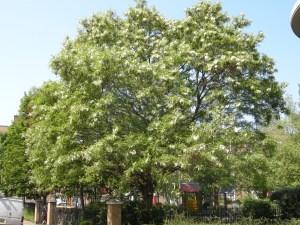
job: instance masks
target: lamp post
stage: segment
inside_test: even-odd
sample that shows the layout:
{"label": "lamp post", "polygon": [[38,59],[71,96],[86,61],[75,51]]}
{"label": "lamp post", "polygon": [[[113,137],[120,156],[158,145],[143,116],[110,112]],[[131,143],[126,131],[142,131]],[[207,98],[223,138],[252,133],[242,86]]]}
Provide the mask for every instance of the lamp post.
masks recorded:
{"label": "lamp post", "polygon": [[300,0],[297,0],[292,10],[291,17],[291,26],[294,33],[300,38]]}

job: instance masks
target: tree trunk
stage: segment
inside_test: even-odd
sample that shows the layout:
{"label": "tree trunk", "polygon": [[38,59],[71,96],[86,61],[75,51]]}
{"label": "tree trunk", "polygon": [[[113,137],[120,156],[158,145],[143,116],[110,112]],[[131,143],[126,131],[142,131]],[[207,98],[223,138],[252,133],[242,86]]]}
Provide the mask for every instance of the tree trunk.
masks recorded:
{"label": "tree trunk", "polygon": [[140,190],[142,194],[143,201],[145,209],[151,209],[153,204],[152,200],[153,200],[154,187],[154,183],[151,172],[148,172],[144,174],[143,175],[141,178],[142,182],[140,185]]}
{"label": "tree trunk", "polygon": [[47,198],[48,194],[44,193],[43,192],[42,198],[43,206],[46,206],[47,204]]}
{"label": "tree trunk", "polygon": [[227,193],[225,192],[223,193],[224,201],[224,207],[226,211],[227,209]]}
{"label": "tree trunk", "polygon": [[143,193],[143,200],[145,208],[146,209],[151,209],[152,207],[153,192],[149,192],[151,191],[147,189],[149,188],[145,188],[144,192]]}
{"label": "tree trunk", "polygon": [[214,207],[218,207],[219,205],[219,189],[218,188],[214,188],[213,194],[214,196]]}
{"label": "tree trunk", "polygon": [[82,209],[83,211],[85,209],[84,196],[83,187],[80,187],[80,201]]}

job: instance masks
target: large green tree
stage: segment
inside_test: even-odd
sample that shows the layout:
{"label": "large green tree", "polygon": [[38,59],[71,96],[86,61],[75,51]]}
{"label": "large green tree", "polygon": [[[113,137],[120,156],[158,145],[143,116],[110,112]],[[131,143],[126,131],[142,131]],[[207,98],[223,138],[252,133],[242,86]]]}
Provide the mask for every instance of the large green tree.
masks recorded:
{"label": "large green tree", "polygon": [[255,191],[263,193],[270,189],[269,177],[271,172],[270,165],[274,155],[276,143],[270,139],[262,132],[250,126],[238,127],[233,118],[228,117],[225,112],[218,112],[210,122],[202,125],[201,127],[194,131],[190,139],[190,147],[185,149],[186,153],[185,156],[187,173],[195,180],[200,182],[203,191],[209,194],[213,193],[218,194],[221,188],[234,187],[238,190],[249,191]]}
{"label": "large green tree", "polygon": [[[112,12],[96,15],[83,21],[77,37],[73,39],[67,39],[60,53],[52,59],[51,66],[60,79],[56,84],[54,90],[48,87],[42,87],[46,101],[36,101],[33,114],[42,116],[30,128],[27,141],[32,163],[38,161],[41,166],[33,169],[34,180],[46,188],[58,188],[74,186],[105,185],[116,195],[130,191],[141,193],[146,207],[150,207],[153,192],[167,182],[163,177],[169,177],[177,171],[193,171],[194,175],[189,177],[205,176],[210,178],[210,173],[222,173],[226,177],[231,176],[226,167],[230,165],[231,156],[223,152],[231,146],[227,139],[217,134],[228,128],[220,123],[207,133],[205,128],[213,127],[213,122],[218,120],[220,113],[231,119],[231,130],[227,132],[232,133],[235,128],[255,132],[255,124],[265,124],[285,110],[285,105],[282,97],[283,87],[275,81],[273,60],[267,56],[260,53],[256,48],[263,38],[262,34],[255,35],[244,32],[244,28],[250,24],[243,16],[231,18],[223,12],[220,4],[214,4],[202,1],[186,11],[186,17],[180,20],[170,20],[163,17],[154,9],[148,7],[144,1],[138,1],[135,7],[131,8],[124,17],[119,17]],[[200,173],[207,173],[198,176],[196,171],[190,169],[188,158],[192,155],[188,150],[197,144],[207,143],[207,155],[219,152],[221,158],[229,156],[228,160],[222,160],[222,166],[215,160],[216,156],[207,160],[200,160],[196,166],[203,167]],[[253,148],[244,148],[243,143],[236,143],[236,152],[241,145],[249,155]],[[45,168],[51,171],[49,176]],[[259,153],[263,148],[256,148]],[[210,167],[219,168],[213,171]],[[234,133],[233,138],[239,136]]]}
{"label": "large green tree", "polygon": [[296,105],[293,101],[289,99],[288,103],[291,113],[283,119],[273,121],[268,127],[264,128],[264,132],[272,139],[276,142],[276,149],[275,154],[272,160],[272,166],[271,164],[272,172],[270,178],[273,188],[296,187],[300,185],[300,166],[299,162],[300,158],[300,145],[299,140],[300,134],[299,132],[300,128],[300,116],[296,109],[295,105]]}
{"label": "large green tree", "polygon": [[10,196],[31,197],[35,197],[37,194],[34,184],[31,179],[31,169],[26,150],[25,135],[29,125],[28,122],[29,111],[28,108],[29,96],[25,95],[22,100],[19,111],[19,115],[13,122],[11,126],[9,126],[7,133],[1,137],[0,142],[0,191],[4,193],[5,195]]}
{"label": "large green tree", "polygon": [[32,179],[40,191],[46,193],[55,191],[71,195],[76,195],[81,194],[83,203],[82,191],[85,184],[82,179],[84,174],[84,169],[85,161],[82,152],[90,142],[90,139],[94,140],[95,130],[90,130],[83,116],[85,112],[84,105],[80,106],[81,91],[76,91],[71,93],[65,83],[61,82],[47,82],[40,88],[36,90],[30,101],[30,105],[33,110],[31,114],[31,120],[34,121],[27,132],[26,137],[27,147],[29,154],[29,159],[32,169]]}

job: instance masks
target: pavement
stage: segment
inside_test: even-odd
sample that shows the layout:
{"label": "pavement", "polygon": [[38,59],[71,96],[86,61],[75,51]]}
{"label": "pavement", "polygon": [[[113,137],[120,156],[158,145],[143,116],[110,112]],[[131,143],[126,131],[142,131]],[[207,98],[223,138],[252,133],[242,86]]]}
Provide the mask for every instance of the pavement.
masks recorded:
{"label": "pavement", "polygon": [[29,221],[24,221],[23,225],[35,225],[35,224]]}

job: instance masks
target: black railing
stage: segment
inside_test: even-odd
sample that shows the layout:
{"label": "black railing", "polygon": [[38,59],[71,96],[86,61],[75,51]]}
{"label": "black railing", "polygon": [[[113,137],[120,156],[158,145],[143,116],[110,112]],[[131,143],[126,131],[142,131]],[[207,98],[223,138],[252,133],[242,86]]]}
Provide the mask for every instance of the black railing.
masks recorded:
{"label": "black railing", "polygon": [[56,219],[56,224],[59,225],[77,225],[81,222],[80,221],[82,214],[82,209],[72,208],[67,208],[59,207],[57,208],[56,209],[55,215]]}
{"label": "black railing", "polygon": [[[243,218],[243,214],[241,208],[224,208],[221,207],[217,208],[211,208],[202,210],[199,212],[187,213],[187,216],[193,219],[198,222],[205,222],[220,221],[226,223],[231,223],[236,222],[242,219]],[[281,218],[281,211],[279,207],[274,207],[273,210],[272,215],[270,215],[270,219],[277,219]]]}
{"label": "black railing", "polygon": [[219,222],[220,220],[223,222],[235,222],[239,220],[242,216],[242,212],[240,208],[227,208],[229,209],[223,208],[213,208],[209,209],[205,209],[200,211],[201,212],[190,214],[189,216],[193,218],[195,220],[199,222],[206,222],[218,220]]}

